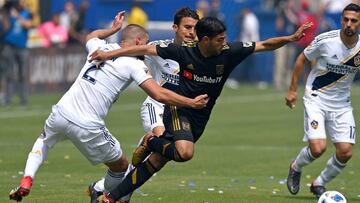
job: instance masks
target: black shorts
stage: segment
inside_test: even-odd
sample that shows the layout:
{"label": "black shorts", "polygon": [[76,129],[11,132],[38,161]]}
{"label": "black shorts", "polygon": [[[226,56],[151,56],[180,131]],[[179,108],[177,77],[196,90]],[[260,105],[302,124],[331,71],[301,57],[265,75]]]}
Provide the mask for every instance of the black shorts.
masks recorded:
{"label": "black shorts", "polygon": [[195,124],[192,114],[182,109],[175,106],[170,106],[166,105],[164,111],[163,118],[163,122],[165,127],[165,131],[163,135],[167,139],[175,141],[180,140],[186,140],[188,141],[195,142],[199,139],[203,132],[206,124],[200,126]]}

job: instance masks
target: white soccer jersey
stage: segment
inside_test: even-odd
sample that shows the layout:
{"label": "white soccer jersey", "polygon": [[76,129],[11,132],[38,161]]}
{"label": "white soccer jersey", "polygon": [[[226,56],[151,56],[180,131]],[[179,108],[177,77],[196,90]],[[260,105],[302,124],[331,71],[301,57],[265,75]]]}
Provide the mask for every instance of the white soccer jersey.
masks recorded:
{"label": "white soccer jersey", "polygon": [[[160,85],[168,89],[173,90],[175,89],[179,82],[179,78],[178,74],[180,70],[179,64],[176,61],[168,59],[164,59],[158,56],[150,56],[146,55],[145,58],[145,63],[149,69],[150,73],[155,81]],[[157,41],[153,41],[148,44],[155,45],[164,44],[169,45],[167,44],[173,43],[173,40],[161,40]]]}
{"label": "white soccer jersey", "polygon": [[314,40],[304,51],[306,58],[311,61],[316,59],[316,64],[312,69],[307,79],[305,95],[304,96],[304,100],[315,101],[322,109],[332,111],[339,111],[345,108],[351,108],[350,99],[350,91],[351,85],[360,65],[360,43],[358,41],[355,47],[350,49],[346,47],[340,38],[340,30],[335,30],[318,35]]}
{"label": "white soccer jersey", "polygon": [[[157,83],[167,89],[174,90],[177,86],[179,82],[179,78],[178,74],[180,70],[178,62],[168,59],[164,59],[158,56],[145,56],[145,63],[149,69],[149,71],[152,76]],[[142,122],[145,132],[149,132],[154,128],[158,126],[163,126],[162,117],[164,109],[164,105],[148,96],[144,102],[141,108],[141,118]],[[148,43],[153,45],[173,43],[173,40],[161,40],[155,41]]]}
{"label": "white soccer jersey", "polygon": [[[150,73],[155,81],[161,86],[168,89],[173,90],[175,89],[179,82],[179,76],[178,74],[180,70],[179,64],[176,61],[168,59],[164,59],[158,56],[152,56],[146,55],[145,57],[145,61],[144,61],[147,66]],[[148,43],[152,45],[167,44],[173,43],[173,40],[157,40],[159,41],[155,41]],[[156,103],[160,103],[150,97],[149,97],[145,100],[150,100]]]}
{"label": "white soccer jersey", "polygon": [[[63,116],[72,122],[82,127],[89,129],[95,129],[104,126],[104,120],[111,106],[118,98],[121,92],[134,80],[139,85],[143,82],[152,77],[145,72],[146,66],[142,61],[134,57],[120,57],[105,61],[100,68],[95,67],[95,62],[90,63],[86,62],[76,80],[69,90],[64,95],[58,103],[59,111]],[[87,42],[86,46],[89,54],[98,49],[105,50],[113,50],[121,47],[117,44],[108,44],[103,40],[97,38],[93,38]]]}

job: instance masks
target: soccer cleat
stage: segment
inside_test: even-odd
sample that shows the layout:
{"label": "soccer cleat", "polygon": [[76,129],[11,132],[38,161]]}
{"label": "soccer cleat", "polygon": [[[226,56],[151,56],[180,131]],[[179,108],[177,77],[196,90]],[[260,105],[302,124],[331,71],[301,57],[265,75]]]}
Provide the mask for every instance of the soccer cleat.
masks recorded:
{"label": "soccer cleat", "polygon": [[99,203],[98,199],[102,194],[103,196],[103,192],[97,191],[96,191],[94,187],[97,182],[92,183],[87,189],[87,192],[90,197],[90,203]]}
{"label": "soccer cleat", "polygon": [[134,150],[132,158],[132,165],[136,167],[138,165],[151,153],[151,151],[148,146],[148,143],[147,143],[150,138],[154,137],[154,135],[150,134],[146,134],[143,138],[141,142],[138,147]]}
{"label": "soccer cleat", "polygon": [[298,172],[295,170],[293,168],[294,161],[292,161],[290,165],[289,170],[287,181],[287,187],[289,191],[292,195],[296,195],[299,192],[300,188],[300,184],[301,172]]}
{"label": "soccer cleat", "polygon": [[101,195],[101,197],[100,195],[98,199],[97,199],[99,203],[115,203],[117,202],[110,197],[111,196],[105,195]]}
{"label": "soccer cleat", "polygon": [[317,199],[319,199],[321,195],[325,192],[326,192],[326,188],[323,186],[318,185],[317,187],[314,183],[315,182],[313,182],[310,187],[310,191],[315,195]]}
{"label": "soccer cleat", "polygon": [[30,176],[26,176],[22,178],[19,186],[15,188],[10,191],[9,196],[10,200],[14,200],[18,202],[21,202],[23,198],[23,197],[27,196],[30,192],[30,189],[32,185],[32,179]]}

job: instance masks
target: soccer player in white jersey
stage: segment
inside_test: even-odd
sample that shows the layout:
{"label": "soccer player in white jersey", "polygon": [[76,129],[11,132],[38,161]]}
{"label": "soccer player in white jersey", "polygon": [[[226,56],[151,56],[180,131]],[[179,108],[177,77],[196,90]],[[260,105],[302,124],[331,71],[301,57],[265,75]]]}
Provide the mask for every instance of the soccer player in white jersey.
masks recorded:
{"label": "soccer player in white jersey", "polygon": [[[116,138],[111,135],[105,125],[104,120],[113,103],[118,99],[120,95],[133,80],[149,95],[161,102],[181,106],[186,106],[194,108],[203,108],[207,102],[207,95],[198,96],[193,99],[187,98],[159,86],[145,71],[146,67],[142,60],[136,57],[118,57],[104,62],[98,68],[96,62],[86,62],[76,80],[69,90],[67,91],[57,104],[53,106],[52,111],[45,123],[43,132],[36,141],[27,159],[24,175],[19,186],[10,192],[10,199],[17,201],[21,201],[23,197],[29,194],[32,183],[36,173],[46,157],[48,150],[61,140],[70,139],[83,155],[93,164],[103,163],[109,167],[106,175],[104,186],[106,191],[110,189],[121,181],[128,166],[128,162],[123,154],[119,143]],[[97,30],[88,35],[86,46],[89,54],[98,49],[103,50],[111,50],[134,45],[143,45],[147,43],[149,38],[147,31],[142,27],[135,25],[129,25],[123,30],[122,35],[121,44],[107,44],[103,39],[119,31],[122,25],[124,16],[124,12],[120,12],[115,18],[112,28]]]}
{"label": "soccer player in white jersey", "polygon": [[[159,40],[148,43],[153,45],[162,44],[167,45],[170,43],[182,44],[183,43],[191,43],[195,40],[196,36],[194,29],[199,17],[195,10],[186,7],[178,9],[174,16],[173,29],[175,35],[175,39]],[[145,55],[145,63],[148,68],[151,75],[156,82],[163,87],[170,90],[174,90],[178,84],[179,80],[178,72],[180,71],[178,62],[170,59],[164,59],[158,56]],[[141,106],[140,115],[145,133],[152,132],[154,135],[161,136],[165,130],[162,118],[164,108],[164,104],[153,99],[152,97],[148,96]],[[96,191],[95,187],[100,189],[103,188],[103,179],[94,183],[89,187],[92,192],[91,198],[94,202],[103,191]],[[122,199],[129,201],[131,194],[130,194]],[[127,172],[131,171],[133,167],[130,162],[130,164]],[[141,139],[139,143],[143,140]]]}
{"label": "soccer player in white jersey", "polygon": [[350,91],[351,85],[360,65],[360,46],[358,30],[360,26],[360,6],[356,4],[350,4],[343,9],[341,21],[342,26],[341,30],[335,30],[321,34],[315,38],[313,42],[299,55],[296,61],[291,84],[286,97],[286,104],[291,108],[295,107],[297,96],[297,83],[303,69],[304,64],[316,59],[316,63],[312,69],[307,79],[304,97],[304,141],[308,141],[308,146],[304,147],[293,161],[290,166],[287,184],[290,193],[296,195],[300,188],[300,180],[302,168],[321,156],[326,151],[326,136],[329,136],[334,144],[336,151],[328,161],[325,167],[317,178],[311,184],[310,190],[317,198],[326,191],[325,185],[336,177],[345,167],[352,155],[352,148],[355,143],[355,124],[352,107],[350,101]]}
{"label": "soccer player in white jersey", "polygon": [[[199,18],[198,14],[193,10],[187,7],[178,9],[174,17],[173,26],[173,30],[175,34],[175,39],[161,40],[155,41],[148,43],[153,45],[162,44],[167,45],[171,43],[181,44],[183,43],[192,42],[195,40],[196,36],[194,28]],[[176,61],[169,59],[164,59],[158,56],[145,55],[145,63],[149,69],[150,73],[155,81],[163,87],[172,90],[174,90],[178,84],[179,80],[178,72],[180,71],[179,65]],[[151,131],[156,135],[162,135],[165,129],[162,120],[162,116],[164,109],[164,105],[150,97],[147,97],[143,104],[141,108],[141,116],[142,122],[145,132],[149,132]]]}

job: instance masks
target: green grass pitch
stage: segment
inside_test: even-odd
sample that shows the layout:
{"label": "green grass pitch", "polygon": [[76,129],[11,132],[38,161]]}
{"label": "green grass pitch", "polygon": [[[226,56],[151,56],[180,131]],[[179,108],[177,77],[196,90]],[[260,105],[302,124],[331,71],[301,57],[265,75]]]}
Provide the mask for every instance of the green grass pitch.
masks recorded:
{"label": "green grass pitch", "polygon": [[[302,142],[303,130],[303,118],[302,91],[299,91],[299,99],[296,109],[290,110],[284,104],[284,98],[285,92],[277,92],[271,89],[260,90],[254,87],[243,86],[237,90],[225,89],[218,100],[204,134],[196,145],[194,158],[190,161],[185,163],[177,163],[171,162],[134,193],[132,203],[250,203],[316,203],[315,199],[309,191],[308,185],[319,174],[328,159],[334,151],[334,147],[329,143],[327,152],[311,165],[304,168],[299,195],[294,196],[290,195],[286,188],[286,179],[290,160],[295,157],[301,148],[306,144]],[[60,94],[36,95],[30,97],[30,105],[26,107],[13,106],[0,109],[0,203],[8,203],[8,192],[19,183],[28,153],[40,132],[53,104],[60,98]],[[100,178],[104,175],[105,167],[101,165],[93,166],[85,159],[68,140],[57,145],[49,152],[47,160],[40,170],[34,182],[30,195],[23,200],[24,203],[81,203],[90,201],[84,191],[91,182]],[[128,91],[119,98],[118,102],[114,104],[106,120],[107,126],[113,135],[118,138],[126,155],[130,159],[133,150],[143,132],[139,116],[139,107],[146,95],[139,91]],[[355,145],[352,158],[344,171],[326,187],[330,190],[337,190],[344,194],[350,203],[360,202],[360,149]],[[360,122],[360,87],[354,87],[352,99],[356,122]]]}

